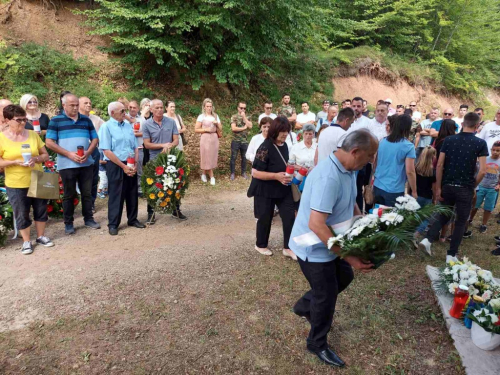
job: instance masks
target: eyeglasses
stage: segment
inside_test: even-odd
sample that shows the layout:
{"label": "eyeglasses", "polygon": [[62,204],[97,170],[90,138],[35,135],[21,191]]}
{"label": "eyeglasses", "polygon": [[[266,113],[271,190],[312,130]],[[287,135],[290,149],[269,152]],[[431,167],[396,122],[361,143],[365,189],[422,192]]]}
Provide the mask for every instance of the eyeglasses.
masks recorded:
{"label": "eyeglasses", "polygon": [[336,106],[339,104],[336,102],[331,103],[332,106]]}
{"label": "eyeglasses", "polygon": [[454,114],[450,113],[444,113],[445,116],[451,116]]}
{"label": "eyeglasses", "polygon": [[408,106],[412,107],[416,107],[416,103],[415,105],[411,104]]}
{"label": "eyeglasses", "polygon": [[35,100],[36,101],[30,101],[26,104],[33,104],[31,105],[36,104],[37,104],[39,103]]}
{"label": "eyeglasses", "polygon": [[29,120],[26,118],[14,118],[16,119],[12,119],[14,120],[18,123],[20,123],[18,124],[25,123]]}
{"label": "eyeglasses", "polygon": [[125,109],[121,109],[120,112],[122,114],[126,112],[126,110]]}

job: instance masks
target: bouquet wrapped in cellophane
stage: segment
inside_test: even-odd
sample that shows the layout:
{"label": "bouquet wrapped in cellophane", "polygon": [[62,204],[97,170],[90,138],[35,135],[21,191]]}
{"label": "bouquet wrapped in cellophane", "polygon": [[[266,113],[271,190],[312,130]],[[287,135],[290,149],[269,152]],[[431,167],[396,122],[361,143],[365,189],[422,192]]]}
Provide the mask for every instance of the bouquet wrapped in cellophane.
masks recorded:
{"label": "bouquet wrapped in cellophane", "polygon": [[414,245],[414,234],[419,225],[424,221],[430,219],[434,214],[443,213],[451,216],[451,210],[445,206],[439,205],[428,205],[422,208],[413,197],[407,195],[398,198],[395,207],[389,207],[378,210],[378,214],[371,214],[355,219],[351,227],[342,233],[336,233],[333,228],[334,236],[329,239],[328,244],[329,250],[334,246],[340,246],[340,256],[355,256],[374,264],[374,268],[378,268],[384,263],[395,256],[395,252],[400,249],[411,249]]}

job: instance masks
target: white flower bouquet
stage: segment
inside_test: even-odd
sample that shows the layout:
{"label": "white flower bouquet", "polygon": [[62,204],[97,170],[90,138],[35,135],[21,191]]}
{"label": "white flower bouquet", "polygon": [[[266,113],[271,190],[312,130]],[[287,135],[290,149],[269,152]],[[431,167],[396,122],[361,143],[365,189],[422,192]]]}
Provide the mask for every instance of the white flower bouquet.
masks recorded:
{"label": "white flower bouquet", "polygon": [[496,299],[491,299],[488,304],[476,304],[475,308],[466,316],[473,321],[472,322],[471,339],[475,345],[484,350],[493,350],[500,345],[500,298]]}
{"label": "white flower bouquet", "polygon": [[378,210],[379,214],[371,214],[357,219],[349,229],[342,233],[335,233],[328,241],[329,250],[334,246],[340,246],[340,256],[355,256],[373,263],[375,269],[395,256],[396,249],[405,248],[409,249],[413,247],[414,233],[420,224],[436,213],[452,214],[448,207],[437,205],[428,205],[422,208],[413,197],[406,195],[398,198],[395,207],[390,207]]}
{"label": "white flower bouquet", "polygon": [[448,292],[453,295],[460,284],[468,287],[470,296],[476,295],[480,297],[486,302],[494,298],[500,298],[500,286],[495,281],[491,272],[483,269],[472,262],[466,257],[461,260],[455,257],[448,261],[446,267],[440,268],[440,279],[437,287],[443,291]]}

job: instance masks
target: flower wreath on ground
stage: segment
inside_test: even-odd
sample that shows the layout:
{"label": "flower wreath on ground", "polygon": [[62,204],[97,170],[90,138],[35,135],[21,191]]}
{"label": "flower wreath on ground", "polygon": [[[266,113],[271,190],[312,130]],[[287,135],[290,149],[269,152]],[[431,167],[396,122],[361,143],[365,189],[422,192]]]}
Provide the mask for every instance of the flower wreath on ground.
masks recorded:
{"label": "flower wreath on ground", "polygon": [[396,250],[403,248],[410,249],[414,247],[414,234],[419,225],[433,215],[439,213],[451,215],[452,211],[448,207],[441,205],[428,205],[422,208],[412,196],[397,197],[395,207],[382,207],[373,209],[369,215],[355,217],[348,223],[342,223],[331,228],[334,236],[329,239],[328,244],[330,250],[334,245],[340,247],[340,256],[355,256],[374,264],[375,269],[395,256]]}
{"label": "flower wreath on ground", "polygon": [[[62,181],[61,177],[59,175],[59,199],[55,200],[49,200],[47,206],[47,210],[49,217],[59,218],[63,217],[63,199],[64,193]],[[48,150],[49,156],[49,160],[45,162],[43,168],[44,172],[53,173],[57,173],[57,165],[56,161],[58,155],[51,150]],[[73,202],[76,207],[79,203],[79,198],[74,198]]]}
{"label": "flower wreath on ground", "polygon": [[143,193],[147,199],[149,205],[153,207],[156,213],[172,213],[183,198],[189,185],[189,179],[190,169],[185,158],[184,153],[176,148],[172,148],[166,153],[159,154],[155,159],[150,161],[144,166],[141,184]]}
{"label": "flower wreath on ground", "polygon": [[[13,211],[11,206],[8,200],[7,194],[5,188],[0,188],[0,246],[4,246],[6,242],[9,231],[13,229],[14,227],[13,215]],[[2,177],[0,180],[0,186],[4,186],[4,180]]]}

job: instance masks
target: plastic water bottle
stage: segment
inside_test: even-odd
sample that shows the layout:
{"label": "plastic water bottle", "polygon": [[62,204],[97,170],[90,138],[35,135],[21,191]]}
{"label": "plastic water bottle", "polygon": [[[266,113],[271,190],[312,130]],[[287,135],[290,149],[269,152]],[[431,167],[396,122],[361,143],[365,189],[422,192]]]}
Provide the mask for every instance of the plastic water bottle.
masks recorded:
{"label": "plastic water bottle", "polygon": [[302,167],[295,175],[292,180],[292,183],[296,185],[300,185],[303,180],[305,176],[307,176],[308,171],[306,168]]}

